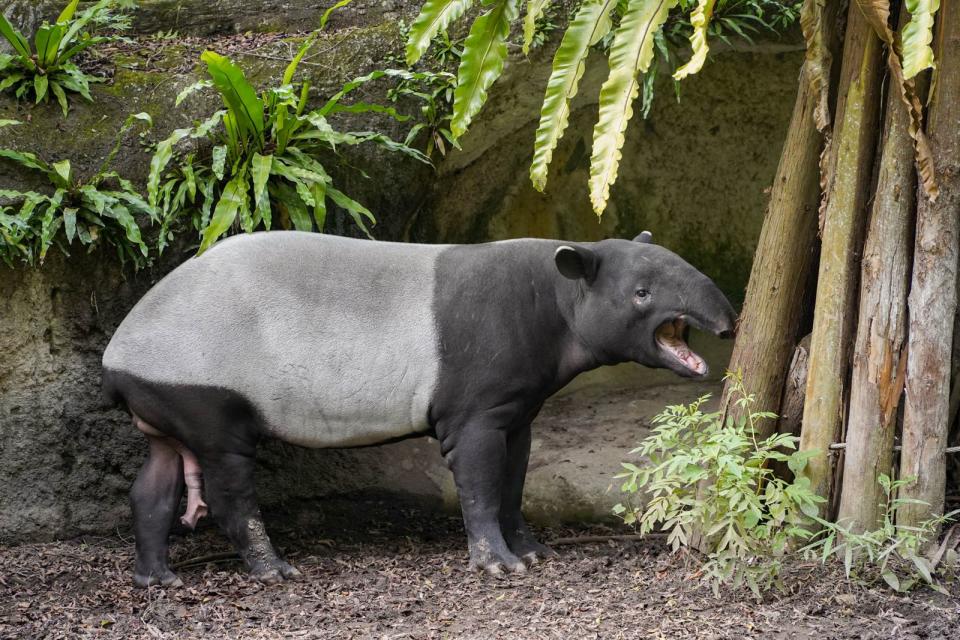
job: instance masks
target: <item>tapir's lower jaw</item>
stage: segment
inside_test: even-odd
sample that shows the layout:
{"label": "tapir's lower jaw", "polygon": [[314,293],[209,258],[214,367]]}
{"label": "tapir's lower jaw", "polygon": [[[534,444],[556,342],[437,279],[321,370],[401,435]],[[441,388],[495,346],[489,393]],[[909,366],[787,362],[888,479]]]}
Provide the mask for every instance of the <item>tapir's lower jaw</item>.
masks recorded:
{"label": "tapir's lower jaw", "polygon": [[682,376],[700,378],[705,377],[709,372],[709,368],[705,360],[691,349],[686,341],[689,332],[689,328],[685,318],[681,316],[663,323],[655,330],[655,341],[666,366]]}

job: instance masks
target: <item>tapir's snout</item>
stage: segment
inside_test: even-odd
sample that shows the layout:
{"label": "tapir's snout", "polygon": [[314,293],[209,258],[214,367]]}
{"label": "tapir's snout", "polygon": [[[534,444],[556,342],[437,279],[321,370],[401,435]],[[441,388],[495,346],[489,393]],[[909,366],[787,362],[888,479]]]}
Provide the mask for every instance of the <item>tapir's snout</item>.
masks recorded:
{"label": "tapir's snout", "polygon": [[697,293],[696,301],[690,310],[691,324],[700,329],[711,333],[723,339],[733,339],[736,333],[737,313],[721,290],[709,278],[705,277]]}

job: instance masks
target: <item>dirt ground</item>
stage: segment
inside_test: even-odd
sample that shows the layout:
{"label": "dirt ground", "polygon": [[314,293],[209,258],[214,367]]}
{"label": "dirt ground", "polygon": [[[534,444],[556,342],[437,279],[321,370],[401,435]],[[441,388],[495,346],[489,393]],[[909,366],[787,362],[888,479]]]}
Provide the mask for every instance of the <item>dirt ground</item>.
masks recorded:
{"label": "dirt ground", "polygon": [[[699,562],[694,557],[671,554],[657,541],[557,545],[558,556],[517,577],[493,578],[468,571],[462,523],[455,517],[368,499],[316,505],[316,521],[308,527],[273,529],[275,542],[304,573],[303,580],[265,588],[246,579],[237,560],[223,558],[191,563],[191,559],[228,549],[224,539],[213,526],[174,540],[171,557],[184,584],[182,588],[138,590],[131,586],[133,542],[127,535],[0,548],[0,637],[5,638],[432,638],[753,638],[960,638],[960,584],[950,584],[951,598],[923,589],[906,598],[879,588],[869,589],[846,583],[839,569],[800,563],[790,566],[785,593],[771,593],[759,603],[745,590],[724,589],[719,599],[695,577]],[[544,539],[624,532],[620,529],[596,525],[588,528],[540,530]]]}

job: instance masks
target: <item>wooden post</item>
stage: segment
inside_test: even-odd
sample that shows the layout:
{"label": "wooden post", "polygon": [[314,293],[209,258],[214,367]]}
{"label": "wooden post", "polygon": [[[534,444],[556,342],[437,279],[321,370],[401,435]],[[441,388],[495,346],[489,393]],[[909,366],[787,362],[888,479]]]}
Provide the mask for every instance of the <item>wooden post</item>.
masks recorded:
{"label": "wooden post", "polygon": [[[816,129],[815,114],[821,102],[821,92],[814,89],[810,81],[811,63],[806,62],[801,72],[799,89],[754,258],[729,370],[742,370],[744,380],[756,399],[754,411],[778,411],[784,382],[796,342],[802,313],[801,306],[815,251],[819,195],[819,159],[823,144],[823,135]],[[836,27],[840,2],[828,2],[822,17],[824,46],[836,53],[838,42]],[[765,436],[771,434],[776,426],[772,420],[761,424]],[[723,411],[733,415],[735,407],[728,405]],[[821,80],[829,83],[829,77]]]}
{"label": "wooden post", "polygon": [[880,41],[855,2],[850,3],[841,72],[833,153],[822,237],[821,253],[800,449],[815,452],[803,474],[811,481],[811,489],[824,498],[830,498],[832,473],[828,450],[836,435],[842,419],[843,392],[856,307],[857,255],[863,231],[866,205],[872,178],[881,90],[881,50]]}
{"label": "wooden post", "polygon": [[[867,232],[861,267],[860,306],[853,360],[842,486],[838,518],[856,531],[873,530],[882,521],[884,496],[877,480],[879,474],[891,475],[897,410],[904,386],[906,331],[906,301],[910,277],[912,220],[914,211],[916,180],[912,143],[908,130],[910,120],[895,87],[888,87],[877,185]],[[901,10],[900,24],[905,24],[908,13],[905,8]]]}
{"label": "wooden post", "polygon": [[932,515],[943,513],[946,462],[945,451],[949,427],[948,414],[954,317],[957,305],[958,230],[960,214],[960,2],[943,2],[938,13],[935,42],[938,76],[931,86],[931,97],[927,130],[940,182],[940,194],[934,203],[921,196],[918,206],[912,282],[909,300],[909,344],[901,458],[901,477],[917,476],[917,483],[901,488],[900,497],[921,500],[930,506],[906,504],[898,511],[898,524],[914,526]]}

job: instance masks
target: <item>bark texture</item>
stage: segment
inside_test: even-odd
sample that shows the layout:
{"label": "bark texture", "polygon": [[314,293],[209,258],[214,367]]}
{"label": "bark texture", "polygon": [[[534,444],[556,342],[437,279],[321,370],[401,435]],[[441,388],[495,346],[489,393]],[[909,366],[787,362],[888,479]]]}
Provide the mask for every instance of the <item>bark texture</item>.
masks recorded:
{"label": "bark texture", "polygon": [[[729,370],[741,370],[748,389],[756,397],[754,411],[775,411],[779,408],[784,382],[794,349],[801,319],[804,288],[814,261],[819,197],[819,160],[824,138],[816,128],[815,117],[822,96],[810,81],[811,67],[808,61],[802,69],[796,101],[754,258]],[[839,46],[836,28],[840,3],[831,2],[823,11],[824,41],[834,54]],[[777,426],[772,420],[760,424],[763,435],[769,435]],[[724,405],[724,411],[730,414],[738,412],[734,405]]]}
{"label": "bark texture", "polygon": [[898,511],[898,524],[913,525],[943,511],[946,470],[945,450],[950,426],[948,422],[953,329],[957,298],[958,218],[960,214],[960,4],[944,1],[938,13],[935,52],[939,70],[937,81],[933,83],[928,125],[928,133],[940,182],[940,194],[935,203],[921,197],[918,207],[912,282],[909,300],[909,344],[901,458],[901,477],[917,476],[917,482],[901,489],[900,497],[920,500],[930,505],[907,504]]}
{"label": "bark texture", "polygon": [[808,377],[805,398],[801,450],[818,452],[809,462],[804,474],[810,479],[812,490],[822,497],[829,498],[833,472],[828,449],[836,436],[842,420],[845,378],[856,309],[857,255],[862,238],[867,200],[871,184],[880,104],[882,70],[880,41],[854,2],[850,4],[844,47],[836,121],[837,127],[832,150],[830,180],[825,196],[827,200],[824,222]]}
{"label": "bark texture", "polygon": [[[877,480],[879,474],[891,475],[897,410],[903,390],[906,359],[906,303],[910,274],[912,220],[914,211],[916,178],[908,116],[895,89],[887,92],[878,179],[861,264],[860,306],[853,360],[842,490],[838,518],[856,531],[871,530],[881,521],[883,494]],[[908,13],[902,10],[901,25]]]}

